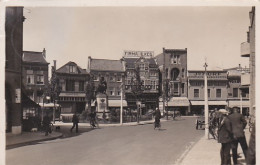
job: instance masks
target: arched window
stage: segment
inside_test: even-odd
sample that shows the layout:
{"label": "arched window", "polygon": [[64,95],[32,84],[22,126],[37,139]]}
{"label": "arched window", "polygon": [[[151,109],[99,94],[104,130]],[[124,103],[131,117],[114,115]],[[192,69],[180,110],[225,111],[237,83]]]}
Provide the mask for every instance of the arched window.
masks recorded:
{"label": "arched window", "polygon": [[179,71],[180,73],[179,69],[175,68],[174,67],[171,71],[171,80],[176,80],[179,75]]}

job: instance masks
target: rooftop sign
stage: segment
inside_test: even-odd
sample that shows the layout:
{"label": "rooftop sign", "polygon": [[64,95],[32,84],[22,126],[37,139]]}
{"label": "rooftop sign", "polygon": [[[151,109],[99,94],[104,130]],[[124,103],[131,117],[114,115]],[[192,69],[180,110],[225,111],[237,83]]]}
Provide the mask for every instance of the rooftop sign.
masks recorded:
{"label": "rooftop sign", "polygon": [[143,57],[142,56],[145,58],[153,58],[154,54],[154,52],[152,51],[124,51],[124,57],[131,58]]}

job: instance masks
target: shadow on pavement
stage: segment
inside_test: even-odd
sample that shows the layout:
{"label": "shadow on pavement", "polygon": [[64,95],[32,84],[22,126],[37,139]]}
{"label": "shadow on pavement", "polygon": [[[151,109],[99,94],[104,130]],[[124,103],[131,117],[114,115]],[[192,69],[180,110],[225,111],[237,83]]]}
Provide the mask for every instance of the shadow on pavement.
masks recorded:
{"label": "shadow on pavement", "polygon": [[81,135],[83,133],[92,131],[96,129],[101,129],[99,128],[82,127],[79,127],[78,129],[78,133],[76,133],[76,129],[74,128],[72,131],[72,133],[70,130],[72,126],[60,126],[60,130],[56,132],[60,132],[64,135],[59,139],[63,139],[72,137]]}

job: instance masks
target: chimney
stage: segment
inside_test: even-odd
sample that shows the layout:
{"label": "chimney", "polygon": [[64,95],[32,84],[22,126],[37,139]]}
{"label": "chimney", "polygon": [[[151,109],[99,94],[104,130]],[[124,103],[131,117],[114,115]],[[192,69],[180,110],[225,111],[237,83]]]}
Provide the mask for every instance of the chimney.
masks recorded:
{"label": "chimney", "polygon": [[54,64],[54,68],[56,71],[56,60],[53,60]]}
{"label": "chimney", "polygon": [[46,57],[46,49],[44,47],[42,54],[45,59]]}
{"label": "chimney", "polygon": [[90,71],[91,58],[91,56],[88,56],[88,68]]}
{"label": "chimney", "polygon": [[241,68],[241,64],[239,64],[239,70]]}

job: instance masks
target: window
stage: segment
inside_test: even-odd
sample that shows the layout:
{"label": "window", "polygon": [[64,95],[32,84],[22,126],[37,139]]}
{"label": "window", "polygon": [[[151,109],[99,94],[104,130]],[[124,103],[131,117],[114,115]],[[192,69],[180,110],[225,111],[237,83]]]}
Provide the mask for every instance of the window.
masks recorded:
{"label": "window", "polygon": [[84,91],[84,81],[79,81],[79,91]]}
{"label": "window", "polygon": [[210,98],[210,89],[208,89],[208,98]]}
{"label": "window", "polygon": [[151,83],[152,89],[156,89],[156,81],[152,80]]}
{"label": "window", "polygon": [[117,76],[117,82],[121,82],[122,81],[122,77],[121,76]]}
{"label": "window", "polygon": [[44,76],[42,75],[37,75],[37,84],[44,84]]}
{"label": "window", "polygon": [[221,89],[216,89],[216,97],[219,97],[217,98],[221,97]]}
{"label": "window", "polygon": [[145,69],[145,65],[144,64],[140,64],[140,66],[139,64],[140,70],[144,70]]}
{"label": "window", "polygon": [[199,96],[199,89],[194,89],[194,98],[198,98]]}
{"label": "window", "polygon": [[181,87],[182,93],[183,95],[185,92],[185,83],[182,83]]}
{"label": "window", "polygon": [[114,78],[114,75],[110,75],[109,81],[110,80],[112,83],[115,79]]}
{"label": "window", "polygon": [[238,88],[233,88],[233,97],[238,97]]}
{"label": "window", "polygon": [[75,81],[73,80],[66,80],[66,91],[75,91]]}
{"label": "window", "polygon": [[69,65],[69,73],[76,73],[76,66],[72,65]]}
{"label": "window", "polygon": [[186,77],[185,76],[185,69],[182,69],[182,78]]}
{"label": "window", "polygon": [[110,88],[110,95],[112,96],[116,95],[115,94],[114,88]]}
{"label": "window", "polygon": [[27,75],[27,84],[34,84],[34,75]]}
{"label": "window", "polygon": [[176,55],[174,55],[173,63],[176,64],[177,64],[178,58],[178,56]]}

